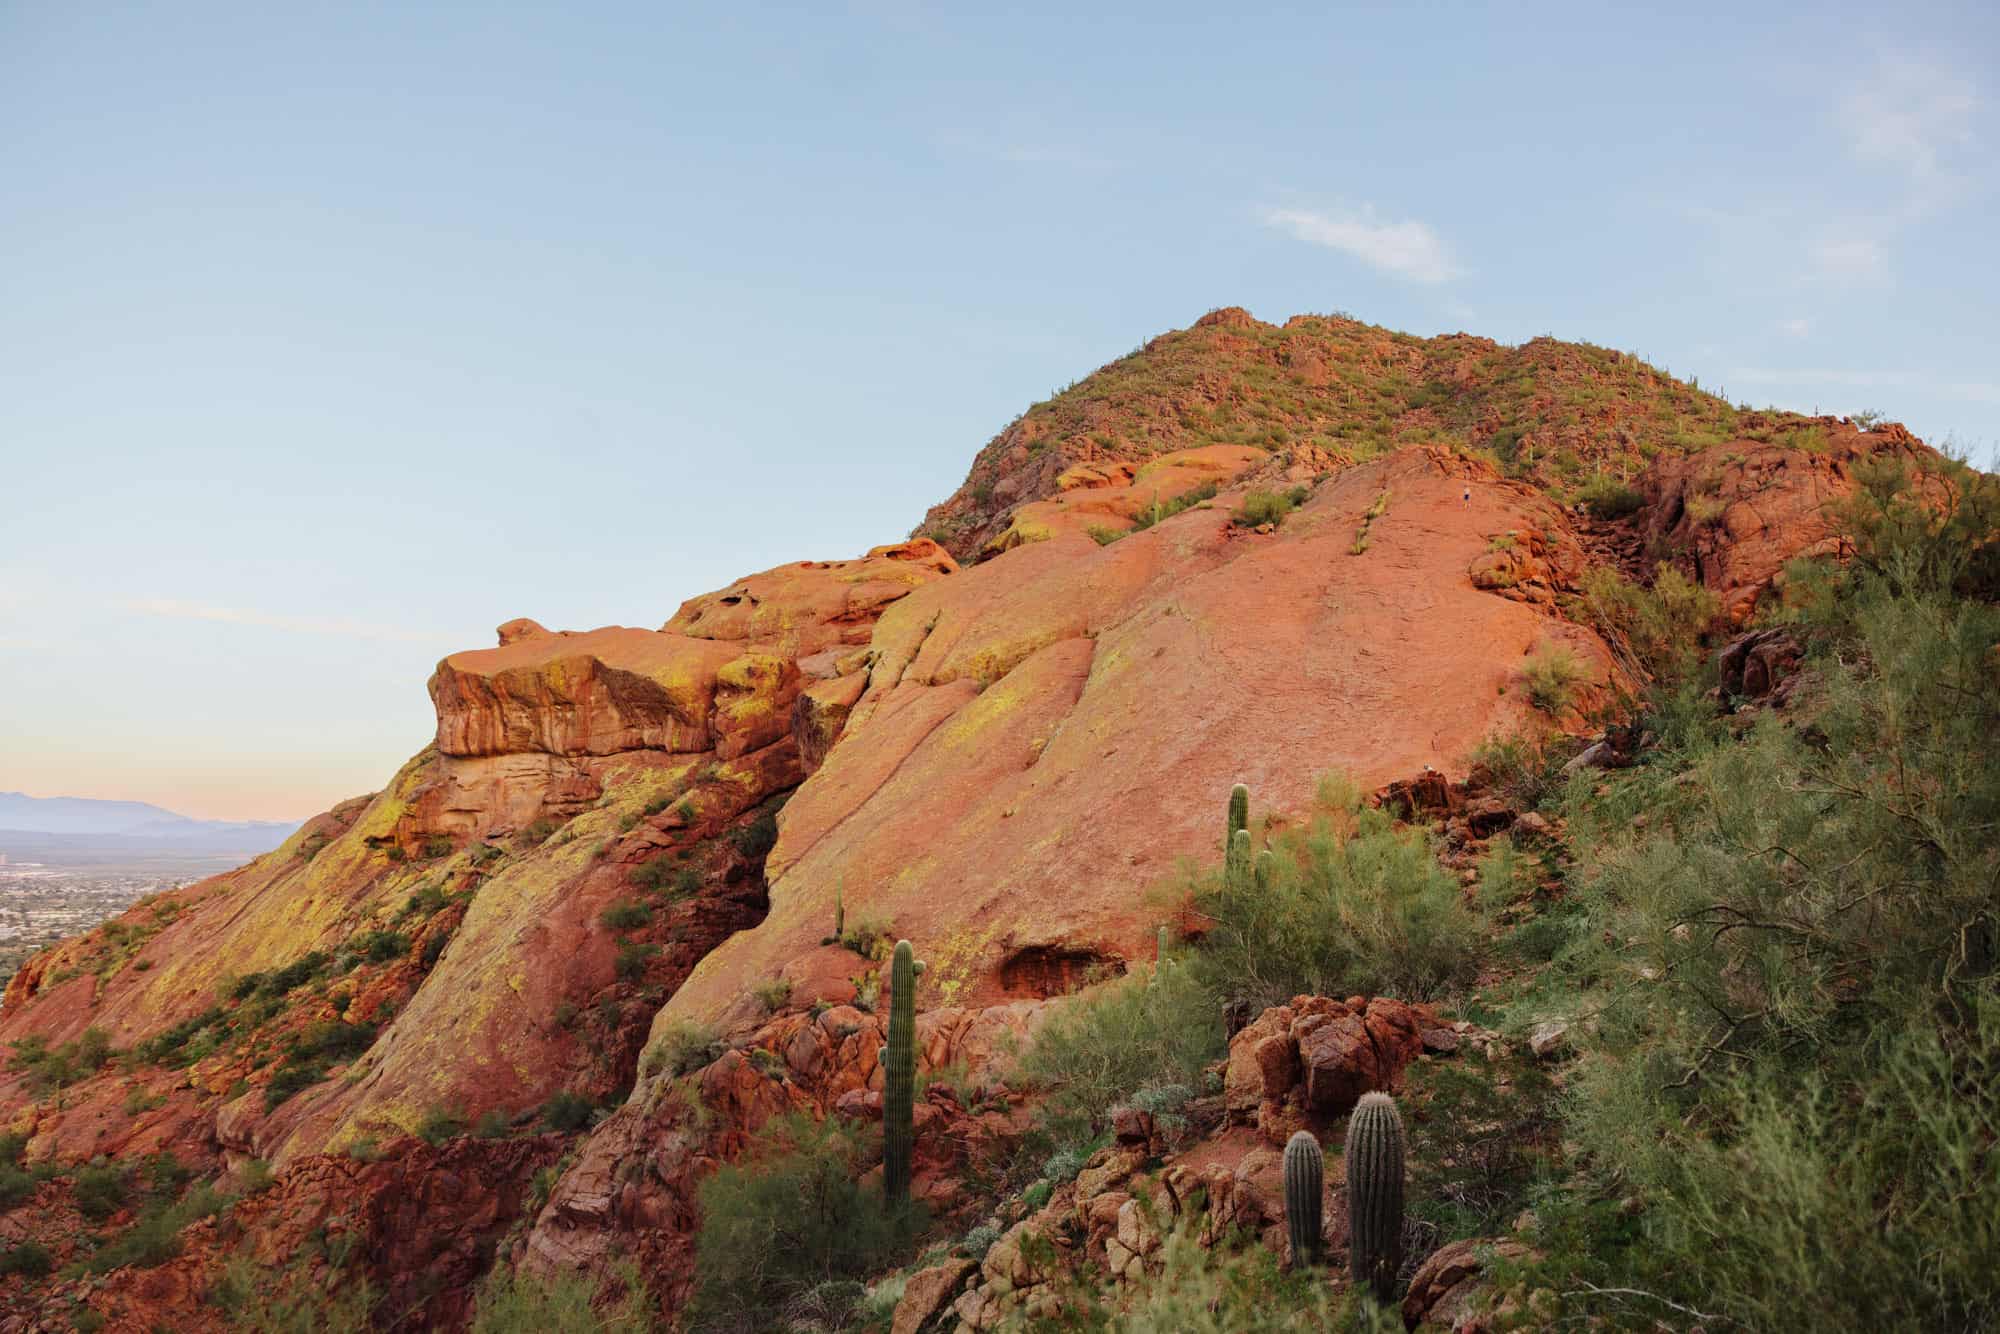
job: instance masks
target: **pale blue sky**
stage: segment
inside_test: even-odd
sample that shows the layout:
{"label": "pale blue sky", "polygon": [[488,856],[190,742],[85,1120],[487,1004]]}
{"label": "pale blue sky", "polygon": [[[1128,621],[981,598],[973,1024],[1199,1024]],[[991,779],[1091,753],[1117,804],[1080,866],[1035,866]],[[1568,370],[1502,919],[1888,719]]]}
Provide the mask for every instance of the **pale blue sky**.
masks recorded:
{"label": "pale blue sky", "polygon": [[5,3],[0,14],[0,790],[137,798],[204,816],[298,817],[380,784],[431,731],[423,683],[436,659],[524,613],[557,627],[660,623],[684,597],[787,559],[847,556],[904,534],[961,479],[975,450],[1029,402],[1217,304],[1242,304],[1264,319],[1335,309],[1419,334],[1464,329],[1514,342],[1543,332],[1629,349],[1739,399],[1826,410],[1879,409],[1990,464],[2000,425],[1994,225],[2000,22],[1992,5],[1698,7],[1623,18],[1606,6],[1309,6],[1235,14],[1212,4],[966,16],[920,6]]}

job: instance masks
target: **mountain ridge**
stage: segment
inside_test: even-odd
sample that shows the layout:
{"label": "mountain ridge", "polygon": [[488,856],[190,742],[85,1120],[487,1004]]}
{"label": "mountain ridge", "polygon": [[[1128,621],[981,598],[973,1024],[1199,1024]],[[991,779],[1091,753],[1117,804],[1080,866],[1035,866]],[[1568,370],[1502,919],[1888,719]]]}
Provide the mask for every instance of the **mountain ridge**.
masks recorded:
{"label": "mountain ridge", "polygon": [[[45,1164],[168,1152],[215,1170],[271,1162],[282,1202],[257,1233],[273,1255],[334,1224],[365,1233],[370,1279],[427,1324],[457,1326],[496,1247],[530,1269],[607,1271],[632,1254],[670,1310],[690,1295],[700,1180],[782,1111],[828,1115],[879,1090],[880,944],[910,935],[924,952],[922,1069],[980,1072],[982,1095],[1024,1109],[994,1073],[1010,1043],[1102,980],[1151,966],[1159,922],[1198,928],[1173,877],[1217,852],[1221,801],[1237,780],[1258,791],[1264,836],[1300,828],[1330,770],[1398,819],[1457,821],[1439,853],[1455,875],[1470,871],[1468,801],[1491,802],[1485,742],[1611,744],[1605,724],[1644,682],[1624,627],[1600,606],[1606,579],[1682,580],[1715,600],[1718,636],[1749,623],[1795,556],[1840,553],[1830,512],[1872,467],[1936,458],[1904,429],[1737,409],[1619,353],[1544,339],[1512,349],[1463,335],[1427,341],[1328,316],[1265,325],[1225,308],[1093,374],[997,434],[917,536],[849,559],[791,561],[688,600],[657,628],[554,633],[523,619],[497,628],[497,646],[448,654],[430,680],[436,734],[382,789],[306,820],[276,850],[31,958],[0,1003],[0,1040],[126,1050],[128,1074],[25,1067],[0,1072],[0,1117]],[[91,1300],[144,1326],[160,1304],[130,1275]],[[918,1177],[936,1208],[954,1207],[957,1140]],[[194,1292],[223,1256],[207,1241],[173,1264]],[[474,1121],[504,1128],[493,1138],[446,1133]],[[955,1133],[977,1118],[934,1102]],[[436,1218],[390,1204],[434,1198]]]}
{"label": "mountain ridge", "polygon": [[189,841],[259,852],[275,846],[299,826],[300,821],[216,820],[185,816],[148,802],[70,797],[35,797],[19,792],[0,792],[0,832],[91,835],[96,834],[164,841]]}

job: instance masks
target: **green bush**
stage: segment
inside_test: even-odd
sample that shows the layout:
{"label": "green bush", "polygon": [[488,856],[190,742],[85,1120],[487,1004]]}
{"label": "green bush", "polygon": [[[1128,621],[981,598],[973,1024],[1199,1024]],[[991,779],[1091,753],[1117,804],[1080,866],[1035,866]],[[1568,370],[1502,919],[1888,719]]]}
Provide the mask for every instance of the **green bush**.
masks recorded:
{"label": "green bush", "polygon": [[52,1271],[52,1260],[46,1248],[30,1238],[0,1251],[0,1277],[13,1276],[36,1278],[47,1276]]}
{"label": "green bush", "polygon": [[696,1291],[689,1313],[698,1327],[767,1329],[770,1316],[825,1283],[858,1280],[891,1265],[908,1247],[922,1222],[913,1212],[884,1210],[882,1195],[859,1184],[858,1148],[837,1125],[795,1115],[771,1124],[741,1161],[721,1166],[701,1187],[702,1228],[697,1240]]}
{"label": "green bush", "polygon": [[80,1169],[75,1176],[72,1189],[74,1201],[80,1213],[93,1222],[101,1222],[122,1207],[127,1196],[127,1184],[123,1168],[99,1161]]}
{"label": "green bush", "polygon": [[1164,1084],[1199,1085],[1203,1068],[1226,1052],[1221,1006],[1190,969],[1173,968],[1144,979],[1126,979],[1056,1010],[1020,1060],[1021,1074],[1045,1093],[1040,1112],[1044,1127],[1059,1144],[1085,1141],[1106,1123],[1110,1110],[1147,1086]]}
{"label": "green bush", "polygon": [[630,900],[620,900],[604,910],[600,917],[601,924],[610,930],[621,931],[636,929],[651,924],[652,910],[643,904]]}
{"label": "green bush", "polygon": [[350,938],[346,946],[347,950],[373,963],[387,963],[401,958],[408,952],[409,942],[406,936],[397,932],[382,930],[371,930]]}
{"label": "green bush", "polygon": [[455,1108],[435,1107],[428,1110],[421,1119],[415,1131],[417,1137],[433,1147],[437,1147],[466,1133],[468,1126],[465,1116]]}
{"label": "green bush", "polygon": [[1386,813],[1363,807],[1350,785],[1323,781],[1314,811],[1305,829],[1284,832],[1272,841],[1275,856],[1268,884],[1231,883],[1214,872],[1192,876],[1188,887],[1212,924],[1188,969],[1220,1001],[1245,1003],[1255,1011],[1299,994],[1386,995],[1412,1001],[1441,997],[1470,982],[1478,965],[1483,923],[1463,902],[1456,879],[1438,864],[1428,833],[1418,828],[1397,829]]}
{"label": "green bush", "polygon": [[[1567,807],[1580,870],[1574,893],[1581,926],[1557,961],[1575,1009],[1595,1015],[1570,1078],[1566,1133],[1592,1167],[1592,1189],[1547,1201],[1562,1289],[1640,1288],[1704,1313],[1712,1328],[1988,1329],[2000,1320],[2000,1213],[1993,1210],[2000,1123],[2000,912],[1994,897],[1994,829],[2000,825],[2000,676],[1991,667],[2000,609],[1966,594],[1980,590],[1979,560],[2000,538],[2000,518],[1912,512],[1900,491],[1863,492],[1853,567],[1787,580],[1785,612],[1806,636],[1816,691],[1787,715],[1765,714],[1741,737],[1714,719],[1605,799],[1576,784]],[[1622,1231],[1593,1212],[1599,1200],[1631,1197],[1644,1208]],[[1546,997],[1524,1002],[1524,1022],[1547,1007]]]}
{"label": "green bush", "polygon": [[1523,677],[1530,703],[1537,709],[1552,715],[1559,715],[1569,708],[1574,698],[1575,687],[1585,678],[1584,669],[1571,651],[1559,645],[1551,645],[1538,650],[1529,657],[1523,669]]}
{"label": "green bush", "polygon": [[767,1013],[774,1013],[783,1008],[790,1000],[793,990],[793,983],[787,978],[776,977],[765,979],[752,985],[751,993]]}
{"label": "green bush", "polygon": [[628,1261],[614,1267],[608,1285],[615,1294],[609,1301],[600,1300],[603,1289],[592,1277],[579,1273],[562,1273],[544,1278],[523,1274],[506,1264],[497,1265],[481,1285],[471,1326],[472,1334],[544,1334],[551,1331],[589,1331],[593,1334],[645,1334],[655,1328],[650,1299],[635,1266]]}
{"label": "green bush", "polygon": [[660,948],[657,944],[628,941],[621,942],[614,961],[614,970],[617,977],[624,981],[633,981],[644,977],[649,961],[660,953]]}
{"label": "green bush", "polygon": [[555,1094],[544,1105],[541,1112],[542,1123],[549,1129],[561,1133],[575,1133],[590,1127],[596,1108],[595,1103],[585,1095],[565,1090]]}
{"label": "green bush", "polygon": [[1705,640],[1722,625],[1719,598],[1713,591],[1684,577],[1676,568],[1663,564],[1657,569],[1652,587],[1645,589],[1625,579],[1614,567],[1598,566],[1586,571],[1581,581],[1582,601],[1589,616],[1611,642],[1627,646],[1640,669],[1656,681],[1669,686],[1698,677],[1710,659],[1704,649]]}
{"label": "green bush", "polygon": [[1238,527],[1256,527],[1267,523],[1279,526],[1291,512],[1296,503],[1290,494],[1283,494],[1262,489],[1254,489],[1247,493],[1233,520]]}
{"label": "green bush", "polygon": [[1210,500],[1217,495],[1219,488],[1215,482],[1205,482],[1167,501],[1155,501],[1140,512],[1134,519],[1131,531],[1142,531]]}
{"label": "green bush", "polygon": [[768,807],[758,813],[754,820],[730,833],[730,840],[738,854],[748,860],[756,861],[766,857],[778,839],[777,807]]}
{"label": "green bush", "polygon": [[709,1064],[721,1055],[723,1048],[717,1033],[711,1028],[693,1020],[673,1020],[649,1044],[642,1054],[638,1069],[643,1077],[663,1073],[670,1077],[678,1077]]}
{"label": "green bush", "polygon": [[1645,503],[1643,495],[1624,483],[1606,474],[1595,474],[1577,491],[1578,500],[1597,518],[1607,520],[1620,518],[1639,510]]}

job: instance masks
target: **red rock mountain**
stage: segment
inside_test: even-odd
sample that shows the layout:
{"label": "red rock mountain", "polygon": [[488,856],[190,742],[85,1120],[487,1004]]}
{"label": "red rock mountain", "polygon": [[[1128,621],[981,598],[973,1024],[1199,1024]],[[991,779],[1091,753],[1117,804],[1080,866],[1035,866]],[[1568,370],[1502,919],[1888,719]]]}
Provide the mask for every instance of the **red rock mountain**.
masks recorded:
{"label": "red rock mountain", "polygon": [[[832,938],[837,922],[919,942],[925,1067],[988,1070],[1052,999],[1149,955],[1175,861],[1214,856],[1223,796],[1240,780],[1278,813],[1305,808],[1318,777],[1340,770],[1368,790],[1465,774],[1483,738],[1584,723],[1637,683],[1574,596],[1590,567],[1677,562],[1743,620],[1788,559],[1829,541],[1822,510],[1869,456],[1923,451],[1904,430],[1740,410],[1616,351],[1543,339],[1513,348],[1465,335],[1423,340],[1336,317],[1299,317],[1278,328],[1226,309],[1153,341],[1021,416],[980,452],[966,481],[909,540],[850,559],[791,563],[686,602],[660,628],[551,632],[526,619],[500,627],[498,646],[451,654],[430,679],[437,733],[381,792],[338,805],[251,865],[149,902],[32,960],[7,987],[0,1038],[60,1057],[0,1072],[0,1129],[24,1136],[28,1162],[130,1161],[165,1148],[204,1170],[268,1161],[278,1185],[238,1211],[235,1241],[203,1222],[169,1265],[120,1271],[82,1296],[118,1328],[208,1327],[199,1296],[232,1246],[283,1256],[313,1229],[356,1236],[376,1287],[435,1325],[463,1320],[470,1287],[499,1245],[531,1265],[594,1264],[635,1252],[665,1302],[685,1296],[696,1181],[765,1117],[790,1106],[830,1110],[880,1087],[878,1021],[860,1009],[878,963]],[[691,1122],[660,1052],[695,1024],[737,1042],[696,1080],[713,1116]],[[0,1220],[68,1255],[82,1228],[53,1181]],[[1526,668],[1558,659],[1577,677],[1574,701],[1554,716],[1533,707]],[[78,1298],[45,1286],[0,1299],[0,1317]],[[923,1180],[948,1196],[949,1156],[985,1131],[968,1122]]]}

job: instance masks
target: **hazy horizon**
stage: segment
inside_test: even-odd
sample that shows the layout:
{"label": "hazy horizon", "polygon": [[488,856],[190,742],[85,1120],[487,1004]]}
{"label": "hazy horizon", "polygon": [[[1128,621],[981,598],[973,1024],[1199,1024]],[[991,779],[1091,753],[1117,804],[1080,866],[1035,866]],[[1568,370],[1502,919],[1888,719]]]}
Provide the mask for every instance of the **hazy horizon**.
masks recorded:
{"label": "hazy horizon", "polygon": [[1217,305],[1242,305],[1266,321],[1331,309],[1425,336],[1462,330],[1513,343],[1544,333],[1626,349],[1739,401],[1818,411],[1877,410],[1991,468],[2000,431],[2000,379],[1983,357],[2000,288],[1989,237],[2000,13],[1976,4],[1677,11],[1674,20],[1561,5],[1526,23],[1513,13],[1042,10],[986,20],[885,5],[850,10],[431,7],[407,10],[201,4],[115,13],[31,2],[0,11],[0,240],[13,258],[0,311],[0,442],[12,495],[0,533],[0,790],[150,802],[200,819],[300,819],[383,785],[434,731],[424,684],[436,662],[524,614],[555,628],[662,624],[683,599],[787,560],[844,557],[901,537],[959,483],[978,448],[1032,401]]}

